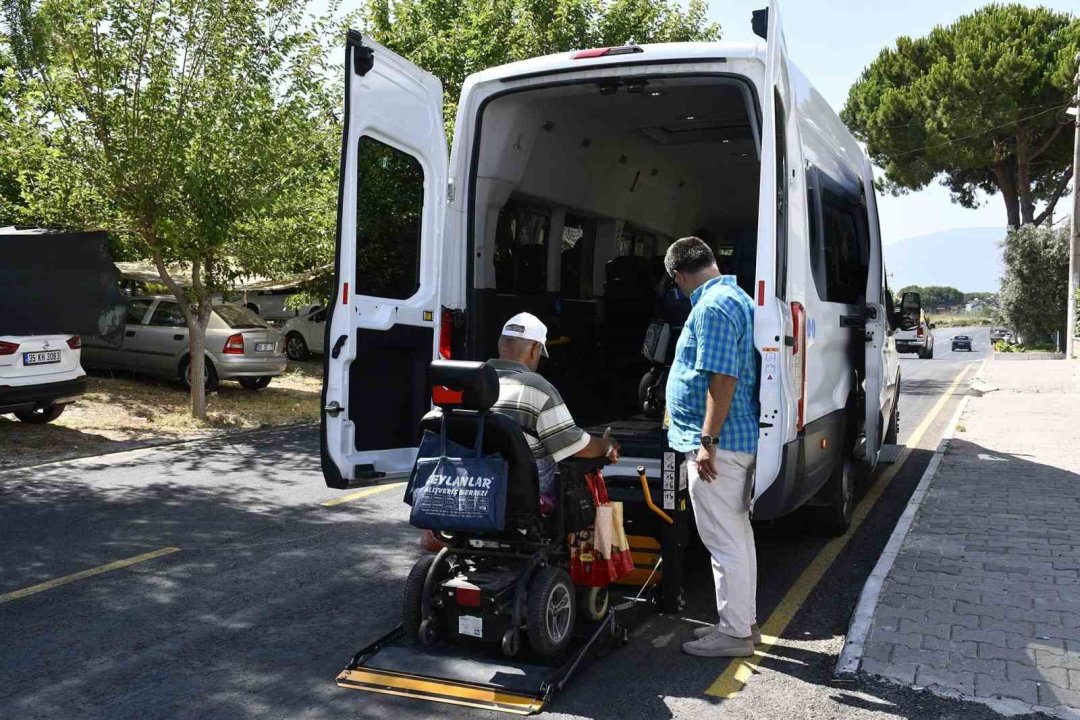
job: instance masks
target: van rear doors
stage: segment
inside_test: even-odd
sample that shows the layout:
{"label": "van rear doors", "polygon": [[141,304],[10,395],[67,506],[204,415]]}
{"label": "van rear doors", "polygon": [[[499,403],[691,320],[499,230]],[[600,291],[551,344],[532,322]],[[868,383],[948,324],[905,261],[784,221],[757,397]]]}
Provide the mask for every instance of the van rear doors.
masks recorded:
{"label": "van rear doors", "polygon": [[767,21],[766,78],[761,94],[762,120],[756,273],[754,292],[754,342],[762,358],[759,398],[761,409],[755,497],[760,497],[776,479],[781,468],[785,443],[794,439],[798,399],[802,396],[804,382],[792,328],[792,315],[785,298],[787,217],[785,185],[788,172],[787,152],[790,143],[785,142],[787,117],[784,107],[791,94],[786,68],[786,54],[777,1],[769,2]]}
{"label": "van rear doors", "polygon": [[868,158],[864,158],[862,180],[867,215],[870,247],[864,308],[865,324],[865,411],[864,428],[866,441],[864,461],[872,467],[876,465],[881,443],[882,418],[891,404],[895,386],[895,370],[886,378],[886,371],[889,367],[886,356],[888,339],[887,334],[888,321],[884,301],[883,263],[880,231],[873,177],[872,164]]}
{"label": "van rear doors", "polygon": [[347,40],[345,71],[345,122],[343,135],[334,290],[330,305],[324,352],[324,380],[321,440],[323,475],[329,487],[346,488],[351,481],[409,472],[413,463],[419,419],[430,407],[428,367],[438,349],[440,312],[439,268],[447,183],[447,150],[442,111],[442,88],[439,80],[383,47],[351,30]]}

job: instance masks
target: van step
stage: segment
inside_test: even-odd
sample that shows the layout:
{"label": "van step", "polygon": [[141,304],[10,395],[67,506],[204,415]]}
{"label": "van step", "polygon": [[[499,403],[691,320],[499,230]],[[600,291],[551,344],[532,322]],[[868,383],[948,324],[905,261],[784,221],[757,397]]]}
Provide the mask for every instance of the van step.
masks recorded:
{"label": "van step", "polygon": [[904,446],[893,444],[883,444],[880,449],[878,460],[879,464],[892,464],[897,461]]}

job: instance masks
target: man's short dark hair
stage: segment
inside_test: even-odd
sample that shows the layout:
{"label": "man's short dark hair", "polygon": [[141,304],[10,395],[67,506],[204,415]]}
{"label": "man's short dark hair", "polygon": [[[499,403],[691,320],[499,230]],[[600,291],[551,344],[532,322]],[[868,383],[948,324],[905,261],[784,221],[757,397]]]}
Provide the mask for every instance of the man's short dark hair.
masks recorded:
{"label": "man's short dark hair", "polygon": [[716,264],[716,259],[711,249],[704,241],[697,237],[691,236],[679,240],[672,244],[667,250],[664,261],[665,268],[670,277],[674,277],[677,272],[692,274]]}

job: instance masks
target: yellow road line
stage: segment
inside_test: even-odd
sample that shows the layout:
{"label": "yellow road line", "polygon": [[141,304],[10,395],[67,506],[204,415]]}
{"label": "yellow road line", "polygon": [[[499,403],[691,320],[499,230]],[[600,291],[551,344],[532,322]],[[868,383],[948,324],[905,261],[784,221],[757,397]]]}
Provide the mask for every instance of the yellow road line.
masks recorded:
{"label": "yellow road line", "polygon": [[55,588],[76,581],[151,560],[180,551],[180,548],[172,547],[165,547],[154,551],[127,558],[51,580],[22,589],[0,595],[0,604]]}
{"label": "yellow road line", "polygon": [[913,432],[895,462],[881,474],[854,512],[850,530],[843,536],[828,541],[791,587],[761,629],[762,641],[752,657],[732,661],[706,691],[707,695],[720,698],[730,698],[737,694],[753,675],[757,666],[778,641],[802,605],[869,514],[892,480],[906,461],[912,447],[916,447],[973,365],[967,365],[959,372],[948,388]]}
{"label": "yellow road line", "polygon": [[397,482],[371,487],[320,503],[324,507],[330,507],[352,502],[352,501],[380,493],[384,491],[404,486],[406,482]]}

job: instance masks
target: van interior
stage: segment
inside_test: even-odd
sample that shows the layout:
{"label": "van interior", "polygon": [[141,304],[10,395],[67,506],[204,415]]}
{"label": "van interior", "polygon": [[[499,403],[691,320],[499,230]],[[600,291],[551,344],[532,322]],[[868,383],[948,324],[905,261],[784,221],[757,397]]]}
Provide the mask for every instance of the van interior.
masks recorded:
{"label": "van interior", "polygon": [[658,311],[658,302],[670,286],[662,264],[665,251],[675,239],[696,234],[712,246],[724,273],[736,275],[740,286],[750,294],[755,276],[759,173],[759,120],[753,93],[745,82],[734,78],[697,76],[590,81],[510,92],[489,101],[481,114],[471,207],[471,251],[474,295],[469,308],[471,344],[475,357],[495,357],[502,324],[513,314],[527,310],[548,324],[549,355],[539,370],[559,389],[578,423],[598,433],[610,426],[628,456],[656,455],[662,440],[659,419],[646,417],[638,400],[638,384],[651,367],[641,352],[648,326]]}

